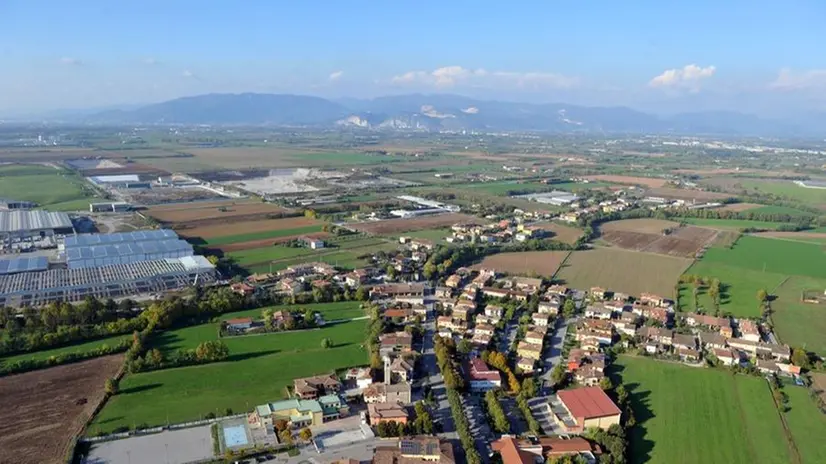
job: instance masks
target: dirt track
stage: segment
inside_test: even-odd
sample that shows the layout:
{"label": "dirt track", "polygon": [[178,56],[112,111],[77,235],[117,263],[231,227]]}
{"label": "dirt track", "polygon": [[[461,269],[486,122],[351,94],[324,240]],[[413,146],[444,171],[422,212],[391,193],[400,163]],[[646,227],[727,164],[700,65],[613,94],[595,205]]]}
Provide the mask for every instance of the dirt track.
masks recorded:
{"label": "dirt track", "polygon": [[0,378],[0,464],[40,464],[61,463],[72,437],[79,432],[104,394],[105,379],[116,375],[122,365],[122,355],[116,355]]}

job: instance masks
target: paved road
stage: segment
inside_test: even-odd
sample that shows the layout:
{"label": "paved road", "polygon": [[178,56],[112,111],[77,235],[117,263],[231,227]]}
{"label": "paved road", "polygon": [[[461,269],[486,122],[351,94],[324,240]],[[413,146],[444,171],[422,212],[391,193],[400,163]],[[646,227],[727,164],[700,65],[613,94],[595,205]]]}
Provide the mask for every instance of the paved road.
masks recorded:
{"label": "paved road", "polygon": [[439,435],[443,438],[454,440],[458,440],[458,435],[455,430],[450,408],[447,398],[443,379],[439,369],[435,354],[433,338],[435,331],[435,321],[429,320],[423,324],[424,331],[422,357],[423,377],[421,384],[423,386],[429,386],[437,403],[433,411],[433,417],[435,422],[439,423],[442,427],[442,431]]}
{"label": "paved road", "polygon": [[489,444],[495,439],[485,416],[482,404],[483,400],[482,397],[473,395],[465,395],[462,397],[463,403],[463,408],[468,418],[469,426],[471,435],[474,439],[475,446],[481,458],[483,463],[490,461],[488,457],[492,451]]}
{"label": "paved road", "polygon": [[540,377],[542,388],[549,388],[552,382],[551,375],[553,367],[562,362],[562,351],[569,324],[575,323],[576,319],[564,319],[560,318],[557,322],[554,331],[551,336],[551,338],[546,345],[543,362],[543,372]]}
{"label": "paved road", "polygon": [[507,354],[510,350],[512,344],[516,337],[518,330],[518,320],[515,318],[507,322],[503,330],[504,334],[501,338],[498,345],[497,349],[500,353]]}

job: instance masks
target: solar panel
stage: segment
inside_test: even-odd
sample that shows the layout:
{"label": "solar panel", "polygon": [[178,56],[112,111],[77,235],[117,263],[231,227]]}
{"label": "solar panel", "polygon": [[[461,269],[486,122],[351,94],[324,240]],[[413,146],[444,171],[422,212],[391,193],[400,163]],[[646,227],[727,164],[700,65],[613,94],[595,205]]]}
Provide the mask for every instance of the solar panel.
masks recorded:
{"label": "solar panel", "polygon": [[69,248],[109,244],[128,243],[133,243],[168,240],[177,240],[178,236],[174,231],[167,229],[158,229],[154,230],[147,230],[108,234],[85,234],[66,237],[64,241],[65,248]]}
{"label": "solar panel", "polygon": [[47,270],[48,268],[48,259],[44,256],[39,256],[35,257],[22,257],[0,260],[0,274],[11,274],[25,272]]}

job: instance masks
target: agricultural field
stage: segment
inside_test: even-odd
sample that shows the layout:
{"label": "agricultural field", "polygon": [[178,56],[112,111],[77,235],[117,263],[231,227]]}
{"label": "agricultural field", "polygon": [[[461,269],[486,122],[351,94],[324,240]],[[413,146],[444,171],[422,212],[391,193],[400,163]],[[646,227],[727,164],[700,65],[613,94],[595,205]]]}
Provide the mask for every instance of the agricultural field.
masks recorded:
{"label": "agricultural field", "polygon": [[484,182],[461,184],[455,184],[451,187],[458,188],[467,189],[471,191],[479,191],[490,195],[503,196],[507,195],[512,191],[517,191],[521,194],[553,190],[553,185],[539,182],[521,181],[510,180],[508,181]]}
{"label": "agricultural field", "polygon": [[271,168],[300,167],[317,167],[363,165],[373,165],[404,161],[411,157],[392,155],[381,155],[356,152],[334,152],[288,147],[238,147],[236,148],[209,148],[187,149],[186,152],[194,155],[196,161],[212,167],[231,169],[258,167]]}
{"label": "agricultural field", "polygon": [[85,180],[68,171],[40,165],[2,165],[0,169],[0,197],[35,202],[44,209],[55,211],[76,211],[81,210],[88,211],[89,203],[98,200],[95,191]]}
{"label": "agricultural field", "polygon": [[826,279],[794,276],[787,279],[778,287],[773,292],[777,299],[772,302],[773,313],[771,318],[776,334],[782,342],[802,347],[822,355],[826,352],[826,339],[823,335],[826,331],[826,302],[819,304],[803,303],[801,297],[804,290],[815,290],[821,293],[826,287]]}
{"label": "agricultural field", "polygon": [[93,351],[105,345],[112,347],[118,345],[125,340],[130,339],[132,335],[129,334],[125,335],[118,335],[100,339],[50,349],[0,357],[0,365],[25,360],[43,360],[55,356],[73,353],[84,353]]}
{"label": "agricultural field", "polygon": [[203,202],[195,202],[180,204],[159,205],[150,207],[145,214],[163,223],[174,225],[183,223],[211,221],[239,221],[251,218],[266,218],[267,214],[281,213],[287,210],[276,205],[252,200],[225,200],[227,201]]}
{"label": "agricultural field", "polygon": [[792,461],[789,447],[767,383],[763,378],[738,375],[715,369],[701,369],[636,357],[620,356],[615,364],[618,374],[628,390],[638,425],[632,431],[630,438],[631,463],[691,464],[704,462],[741,464],[786,464]]}
{"label": "agricultural field", "polygon": [[772,194],[822,209],[826,209],[826,190],[822,189],[803,187],[791,181],[772,180],[745,178],[717,178],[715,179],[708,179],[708,183],[719,186],[734,192],[741,191],[754,191],[766,194]]}
{"label": "agricultural field", "polygon": [[428,229],[418,230],[400,235],[417,239],[429,240],[435,243],[444,243],[444,239],[449,236],[452,236],[452,231],[448,228],[437,228],[433,229]]}
{"label": "agricultural field", "polygon": [[705,227],[723,230],[729,230],[738,231],[746,228],[770,230],[775,230],[785,223],[749,220],[726,219],[681,218],[681,221],[690,224]]}
{"label": "agricultural field", "polygon": [[200,238],[210,245],[221,245],[273,238],[284,237],[294,235],[301,235],[316,232],[321,232],[323,221],[302,217],[293,217],[295,218],[269,219],[237,222],[233,222],[182,229],[176,229],[179,235],[190,238]]}
{"label": "agricultural field", "polygon": [[715,210],[719,211],[738,212],[753,211],[759,208],[765,207],[764,205],[753,203],[747,203],[732,203],[724,205]]}
{"label": "agricultural field", "polygon": [[585,179],[595,181],[619,184],[636,185],[652,188],[664,187],[667,183],[667,179],[648,177],[642,177],[619,175],[592,175],[590,176],[585,176]]}
{"label": "agricultural field", "polygon": [[563,282],[572,288],[585,289],[598,286],[614,291],[637,295],[645,292],[657,294],[667,298],[674,297],[674,287],[679,277],[691,263],[690,259],[609,248],[598,248],[593,250],[572,252],[556,274],[555,279]]}
{"label": "agricultural field", "polygon": [[458,213],[448,213],[410,218],[404,218],[365,222],[348,224],[347,227],[361,232],[380,235],[385,234],[403,234],[420,230],[447,227],[463,222],[474,222],[478,221],[474,216]]}
{"label": "agricultural field", "polygon": [[660,197],[672,199],[679,199],[687,201],[691,201],[706,202],[723,200],[732,197],[732,195],[698,190],[682,189],[663,187],[649,189],[646,193],[649,196]]}
{"label": "agricultural field", "polygon": [[56,464],[66,462],[65,455],[75,435],[79,433],[104,395],[104,384],[106,379],[115,376],[122,366],[123,359],[121,355],[103,357],[71,364],[0,378],[0,451],[0,464]]}
{"label": "agricultural field", "polygon": [[[681,226],[675,223],[653,219],[631,219],[606,223],[601,226],[601,238],[612,245],[622,249],[647,252],[689,258],[694,258],[716,239],[718,232],[712,229],[690,226]],[[636,230],[649,230],[653,232],[636,232]],[[654,232],[657,227],[664,227],[658,231]]]}
{"label": "agricultural field", "polygon": [[547,222],[545,223],[536,223],[531,225],[537,226],[550,231],[553,233],[552,239],[566,244],[573,245],[582,235],[583,231],[579,228],[552,222]]}
{"label": "agricultural field", "polygon": [[566,251],[533,251],[529,252],[522,252],[500,253],[485,257],[482,262],[473,266],[476,269],[493,269],[499,272],[507,273],[513,275],[532,275],[541,276],[545,278],[551,278],[557,271],[570,253]]}
{"label": "agricultural field", "polygon": [[[321,374],[350,367],[368,364],[367,353],[363,345],[366,321],[361,320],[337,324],[316,330],[260,335],[225,339],[230,351],[230,360],[226,362],[156,371],[125,376],[120,385],[120,393],[110,400],[87,430],[92,435],[111,431],[118,427],[146,424],[151,426],[199,419],[210,413],[222,413],[228,408],[235,412],[248,411],[260,403],[280,400],[286,396],[285,386],[291,386],[294,378]],[[167,348],[192,346],[198,336],[187,333],[182,342],[167,340]],[[330,338],[335,345],[326,350],[320,346],[323,338]],[[217,326],[207,324],[213,340],[217,335]]]}
{"label": "agricultural field", "polygon": [[[315,261],[330,257],[350,261],[353,257],[383,249],[395,249],[399,245],[377,238],[354,238],[345,240],[330,240],[326,248],[315,250],[303,247],[297,248],[273,245],[254,248],[245,248],[238,251],[229,251],[226,256],[233,258],[238,265],[250,269],[266,264],[269,269],[269,262],[274,264],[273,270],[280,270],[279,264],[283,261],[288,261],[294,265],[296,260],[290,258],[300,258],[306,261]],[[255,242],[245,242],[241,244],[219,247],[224,250],[231,247]]]}
{"label": "agricultural field", "polygon": [[764,232],[753,234],[758,237],[772,238],[776,239],[796,241],[826,245],[826,233],[822,232],[810,232],[806,231],[800,232],[782,232],[777,231],[773,232]]}
{"label": "agricultural field", "polygon": [[788,395],[790,408],[786,414],[786,421],[790,430],[792,438],[796,447],[799,452],[802,463],[819,463],[826,462],[826,449],[823,445],[823,437],[822,433],[826,428],[826,414],[820,411],[817,405],[812,399],[809,392],[806,388],[793,386],[786,386],[783,391]]}

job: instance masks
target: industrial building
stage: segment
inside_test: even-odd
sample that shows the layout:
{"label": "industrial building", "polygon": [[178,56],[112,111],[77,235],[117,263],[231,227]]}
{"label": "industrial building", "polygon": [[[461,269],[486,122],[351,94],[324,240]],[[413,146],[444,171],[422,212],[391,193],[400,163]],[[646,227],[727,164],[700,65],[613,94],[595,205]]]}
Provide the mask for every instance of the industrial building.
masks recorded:
{"label": "industrial building", "polygon": [[132,209],[132,205],[127,202],[102,202],[100,203],[90,203],[90,212],[127,212]]}
{"label": "industrial building", "polygon": [[66,213],[58,212],[49,212],[41,210],[35,210],[25,211],[17,210],[15,211],[0,211],[0,237],[4,240],[9,240],[12,238],[20,238],[43,237],[63,233],[74,233],[72,221]]}
{"label": "industrial building", "polygon": [[563,191],[553,191],[551,192],[520,195],[516,195],[515,198],[528,199],[526,200],[534,201],[545,204],[550,204],[556,206],[560,206],[567,205],[580,199],[578,196],[569,192]]}
{"label": "industrial building", "polygon": [[30,209],[36,207],[37,205],[35,202],[19,200],[10,199],[6,198],[0,198],[0,210],[9,210]]}
{"label": "industrial building", "polygon": [[216,276],[215,268],[204,256],[186,256],[186,257],[110,265],[91,268],[69,269],[55,269],[0,275],[0,305],[13,306],[38,306],[57,301],[81,301],[88,296],[94,296],[100,298],[114,298],[145,293],[160,292],[189,286],[198,283],[207,283],[215,280]]}
{"label": "industrial building", "polygon": [[151,188],[151,183],[147,181],[141,181],[138,174],[124,174],[122,175],[105,175],[89,177],[87,179],[94,184],[102,187],[115,188]]}
{"label": "industrial building", "polygon": [[4,259],[0,260],[0,275],[12,274],[24,272],[41,271],[49,269],[49,262],[47,256],[37,256],[35,257],[20,257],[9,259]]}
{"label": "industrial building", "polygon": [[67,265],[69,269],[75,269],[158,260],[170,258],[179,258],[194,255],[193,247],[187,242],[178,238],[176,232],[166,229],[138,231],[124,233],[79,235],[66,237],[63,244],[58,247],[65,255]]}

